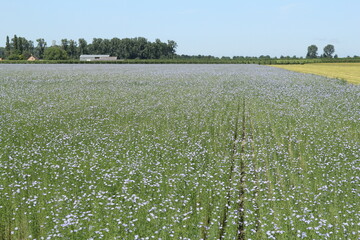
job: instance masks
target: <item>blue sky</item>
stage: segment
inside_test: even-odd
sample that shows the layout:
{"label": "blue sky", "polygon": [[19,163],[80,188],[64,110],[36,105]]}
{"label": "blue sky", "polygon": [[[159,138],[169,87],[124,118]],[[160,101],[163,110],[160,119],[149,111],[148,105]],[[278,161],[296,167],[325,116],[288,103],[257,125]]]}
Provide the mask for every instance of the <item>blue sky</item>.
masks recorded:
{"label": "blue sky", "polygon": [[12,38],[14,34],[34,41],[38,38],[44,38],[49,46],[54,39],[58,43],[64,38],[76,40],[83,37],[90,43],[94,37],[105,38],[144,37],[153,42],[158,37],[161,41],[173,40],[178,43],[177,53],[193,55],[236,56],[253,56],[268,55],[272,56],[289,55],[305,56],[309,45],[314,44],[318,46],[320,55],[327,44],[335,45],[335,51],[340,57],[360,55],[360,33],[359,29],[360,21],[360,0],[221,0],[101,0],[68,0],[56,1],[34,0],[0,0],[1,11],[0,46],[4,46],[7,34]]}

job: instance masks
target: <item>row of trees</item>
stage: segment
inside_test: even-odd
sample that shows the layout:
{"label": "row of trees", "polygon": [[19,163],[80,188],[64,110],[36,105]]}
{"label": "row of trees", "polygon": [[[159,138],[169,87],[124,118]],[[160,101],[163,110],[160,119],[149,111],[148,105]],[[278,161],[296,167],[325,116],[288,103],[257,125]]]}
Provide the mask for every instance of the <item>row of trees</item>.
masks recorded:
{"label": "row of trees", "polygon": [[172,58],[175,56],[177,45],[176,41],[168,40],[167,42],[163,42],[157,39],[153,43],[143,37],[119,39],[119,38],[106,39],[98,38],[94,38],[90,44],[83,38],[78,39],[78,41],[65,39],[62,39],[60,45],[56,45],[54,40],[52,46],[48,47],[47,43],[41,38],[36,40],[36,47],[34,42],[23,37],[19,37],[15,36],[11,40],[7,35],[5,49],[0,50],[0,55],[2,54],[4,58],[11,60],[17,60],[26,59],[32,55],[40,59],[56,60],[69,59],[79,59],[79,56],[83,54],[103,54],[115,56],[119,59],[149,59]]}
{"label": "row of trees", "polygon": [[[17,37],[15,34],[11,41],[8,35],[6,38],[6,43],[5,48],[0,47],[0,58],[12,60],[20,60],[27,59],[32,55],[39,59],[55,60],[78,59],[81,54],[103,54],[115,56],[119,59],[171,59],[175,58],[180,59],[209,60],[218,60],[219,58],[209,55],[176,55],[177,42],[170,40],[166,42],[162,42],[157,38],[153,43],[143,37],[131,38],[126,38],[120,39],[115,37],[111,39],[93,38],[92,42],[88,44],[85,39],[81,38],[77,41],[70,39],[62,39],[58,46],[54,40],[50,48],[42,37],[38,39],[34,42],[23,37]],[[333,56],[335,49],[333,45],[329,44],[324,47],[322,55],[318,56],[318,47],[315,45],[310,45],[307,50],[306,58],[310,59],[321,58],[337,58],[336,54]],[[225,56],[220,59],[224,60],[260,60],[279,59],[276,57],[273,58],[268,55],[259,57],[241,56],[227,57]],[[281,56],[280,59],[302,59],[295,56]]]}
{"label": "row of trees", "polygon": [[[316,45],[312,45],[308,47],[308,51],[306,55],[306,58],[337,58],[339,57],[335,54],[333,57],[334,51],[335,53],[335,48],[333,45],[329,44],[323,48],[324,53],[322,55],[318,56],[318,48]],[[253,56],[236,56],[232,57],[233,60],[263,60],[278,59],[277,57],[272,57],[268,55],[260,55],[259,57]],[[180,55],[179,58],[192,59],[219,59],[213,56],[206,56],[200,55],[194,56],[184,55]],[[298,57],[295,55],[291,57],[290,56],[286,56],[280,55],[279,59],[301,59],[304,57]],[[230,59],[232,58],[230,57],[223,57],[220,59]],[[355,59],[359,56],[354,56]],[[350,56],[347,57],[350,58]]]}
{"label": "row of trees", "polygon": [[[335,49],[333,45],[329,44],[325,46],[323,50],[323,54],[319,56],[322,58],[332,58],[335,51]],[[317,58],[319,57],[317,51],[318,51],[318,47],[315,45],[309,45],[307,53],[306,58]],[[336,58],[337,58],[337,55],[333,56]]]}
{"label": "row of trees", "polygon": [[10,40],[9,36],[6,37],[6,41],[5,48],[0,51],[2,57],[6,58],[10,60],[17,60],[26,59],[32,55],[36,55],[37,57],[42,58],[44,54],[46,46],[46,42],[42,39],[38,39],[36,40],[37,44],[35,48],[34,43],[34,42],[23,37],[17,37],[15,34],[14,37]]}

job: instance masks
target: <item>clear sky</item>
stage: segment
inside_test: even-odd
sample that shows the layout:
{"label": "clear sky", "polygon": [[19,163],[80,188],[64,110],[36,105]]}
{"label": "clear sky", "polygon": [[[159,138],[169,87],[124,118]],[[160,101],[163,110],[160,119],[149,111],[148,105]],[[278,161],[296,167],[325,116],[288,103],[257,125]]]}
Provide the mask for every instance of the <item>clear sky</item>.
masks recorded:
{"label": "clear sky", "polygon": [[6,36],[12,38],[14,34],[34,41],[39,38],[44,38],[49,46],[54,39],[58,43],[64,38],[77,40],[84,37],[90,43],[94,37],[103,38],[146,37],[150,42],[158,38],[162,41],[173,40],[178,43],[177,53],[193,55],[236,56],[253,56],[268,55],[272,56],[289,55],[305,56],[309,45],[314,44],[319,48],[318,54],[322,54],[324,46],[332,43],[335,47],[335,51],[340,57],[360,55],[360,0],[354,0],[64,0],[60,1],[40,0],[0,0],[1,11],[0,36],[0,46],[5,46]]}

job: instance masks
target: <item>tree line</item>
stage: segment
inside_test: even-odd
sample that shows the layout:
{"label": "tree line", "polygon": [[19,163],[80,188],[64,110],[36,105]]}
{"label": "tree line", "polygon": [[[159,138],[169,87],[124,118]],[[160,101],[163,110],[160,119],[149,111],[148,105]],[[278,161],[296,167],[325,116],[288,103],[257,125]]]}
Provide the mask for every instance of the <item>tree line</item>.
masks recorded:
{"label": "tree line", "polygon": [[[276,61],[283,60],[301,60],[302,62],[303,57],[289,56],[272,57],[268,55],[254,56],[238,56],[228,57],[230,56],[217,57],[209,55],[180,55],[176,54],[177,43],[171,39],[166,42],[162,42],[157,38],[153,43],[142,37],[120,39],[115,37],[111,39],[93,38],[92,42],[88,43],[83,37],[77,41],[70,39],[61,39],[58,45],[54,40],[51,46],[48,46],[47,42],[41,37],[34,42],[25,38],[15,35],[11,39],[7,35],[5,47],[0,47],[0,58],[11,60],[27,60],[31,55],[39,59],[50,60],[79,60],[80,55],[87,54],[97,55],[100,54],[115,56],[119,59],[130,60],[142,60],[173,59],[181,61],[198,62],[210,62],[227,61],[248,63]],[[323,54],[319,55],[317,45],[311,45],[307,47],[306,59],[315,59],[320,58],[322,59],[339,58],[335,53],[335,47],[329,43],[323,50]],[[359,57],[355,55],[353,58],[358,59]],[[350,59],[349,55],[347,58]]]}
{"label": "tree line", "polygon": [[23,37],[14,36],[11,40],[8,35],[6,38],[5,48],[0,48],[0,57],[11,60],[23,60],[28,59],[31,55],[39,59],[56,60],[79,59],[80,55],[87,54],[102,54],[115,56],[119,59],[162,59],[173,58],[176,54],[177,43],[171,39],[166,42],[162,42],[159,38],[152,42],[143,37],[127,38],[120,39],[115,37],[111,39],[93,38],[92,42],[88,43],[84,38],[81,38],[77,41],[70,39],[61,39],[59,46],[53,41],[52,45],[48,46],[47,42],[42,38],[37,39],[36,43]]}

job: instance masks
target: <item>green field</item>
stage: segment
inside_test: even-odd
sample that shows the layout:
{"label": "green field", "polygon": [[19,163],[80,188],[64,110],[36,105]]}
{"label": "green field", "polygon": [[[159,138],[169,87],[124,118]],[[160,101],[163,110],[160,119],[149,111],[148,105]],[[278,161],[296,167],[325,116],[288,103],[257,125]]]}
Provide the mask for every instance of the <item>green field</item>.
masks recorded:
{"label": "green field", "polygon": [[360,187],[360,86],[319,76],[297,73],[266,66],[246,65],[0,65],[0,170],[0,239],[287,239],[360,239]]}

